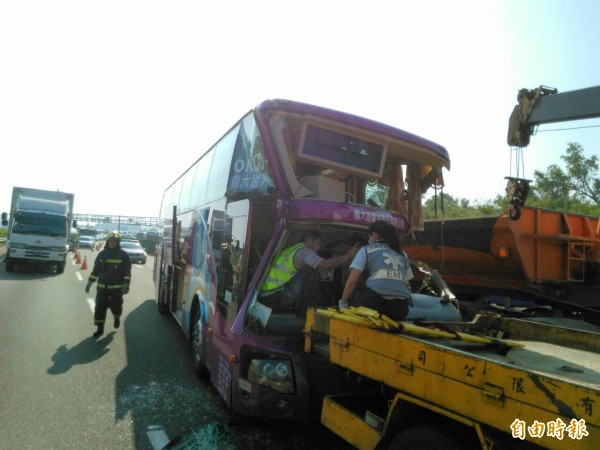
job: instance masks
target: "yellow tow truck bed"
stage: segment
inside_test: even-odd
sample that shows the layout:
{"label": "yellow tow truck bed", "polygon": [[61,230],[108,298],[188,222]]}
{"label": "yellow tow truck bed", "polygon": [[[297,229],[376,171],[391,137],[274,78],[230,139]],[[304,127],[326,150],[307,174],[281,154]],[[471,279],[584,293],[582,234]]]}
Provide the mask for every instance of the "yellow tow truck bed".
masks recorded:
{"label": "yellow tow truck bed", "polygon": [[[476,429],[483,447],[492,448],[481,427],[489,427],[512,436],[516,443],[522,439],[547,448],[600,448],[600,353],[588,350],[585,341],[576,349],[548,342],[521,340],[513,333],[512,340],[500,348],[498,340],[481,334],[454,332],[462,339],[439,337],[449,335],[409,324],[403,332],[378,328],[367,320],[362,324],[353,316],[350,321],[341,313],[318,310],[309,312],[306,327],[306,351],[327,354],[331,362],[398,391],[396,401],[410,401]],[[385,433],[389,433],[388,418],[367,413],[362,418],[341,407],[331,398],[327,398],[324,405],[322,420],[325,425],[358,448],[375,448]],[[587,339],[598,339],[592,333]],[[393,404],[387,414],[392,413]]]}

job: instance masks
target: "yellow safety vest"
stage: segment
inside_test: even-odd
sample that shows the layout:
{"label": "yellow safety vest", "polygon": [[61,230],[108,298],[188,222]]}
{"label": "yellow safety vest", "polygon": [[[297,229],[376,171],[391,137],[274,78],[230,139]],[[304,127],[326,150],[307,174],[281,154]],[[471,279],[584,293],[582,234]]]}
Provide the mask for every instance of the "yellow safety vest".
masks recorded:
{"label": "yellow safety vest", "polygon": [[280,288],[293,277],[297,270],[293,262],[293,258],[297,251],[307,246],[303,243],[299,243],[281,251],[277,257],[274,264],[269,273],[265,284],[263,287],[263,291],[272,291]]}

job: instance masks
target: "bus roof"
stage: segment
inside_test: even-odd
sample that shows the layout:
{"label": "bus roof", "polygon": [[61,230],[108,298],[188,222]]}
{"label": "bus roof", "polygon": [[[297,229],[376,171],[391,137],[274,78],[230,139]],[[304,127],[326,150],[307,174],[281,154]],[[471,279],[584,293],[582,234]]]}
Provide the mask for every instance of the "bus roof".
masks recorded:
{"label": "bus roof", "polygon": [[450,159],[449,154],[446,148],[434,142],[398,128],[366,118],[343,112],[300,102],[282,99],[270,99],[264,101],[258,105],[256,109],[264,112],[277,111],[281,111],[296,114],[317,116],[334,121],[357,127],[369,129],[373,132],[388,136],[391,138],[401,140],[425,148],[433,153],[439,158],[444,161],[444,167],[450,169]]}

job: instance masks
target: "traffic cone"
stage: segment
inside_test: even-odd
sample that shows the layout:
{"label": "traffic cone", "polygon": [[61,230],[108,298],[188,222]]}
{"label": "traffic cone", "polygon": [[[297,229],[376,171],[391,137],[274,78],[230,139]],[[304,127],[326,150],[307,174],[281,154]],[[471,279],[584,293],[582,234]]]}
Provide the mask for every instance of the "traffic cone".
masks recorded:
{"label": "traffic cone", "polygon": [[80,270],[87,270],[87,257],[84,257],[83,263],[82,264]]}
{"label": "traffic cone", "polygon": [[80,255],[78,252],[76,255],[76,264],[81,264],[81,260]]}

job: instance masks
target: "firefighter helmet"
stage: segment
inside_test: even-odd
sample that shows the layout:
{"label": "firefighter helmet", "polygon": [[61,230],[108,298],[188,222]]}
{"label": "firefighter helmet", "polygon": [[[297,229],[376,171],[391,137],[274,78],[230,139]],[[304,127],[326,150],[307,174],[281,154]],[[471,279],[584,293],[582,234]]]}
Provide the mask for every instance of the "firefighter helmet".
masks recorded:
{"label": "firefighter helmet", "polygon": [[120,241],[121,239],[121,235],[116,231],[110,231],[107,235],[106,239],[107,241],[113,239]]}

